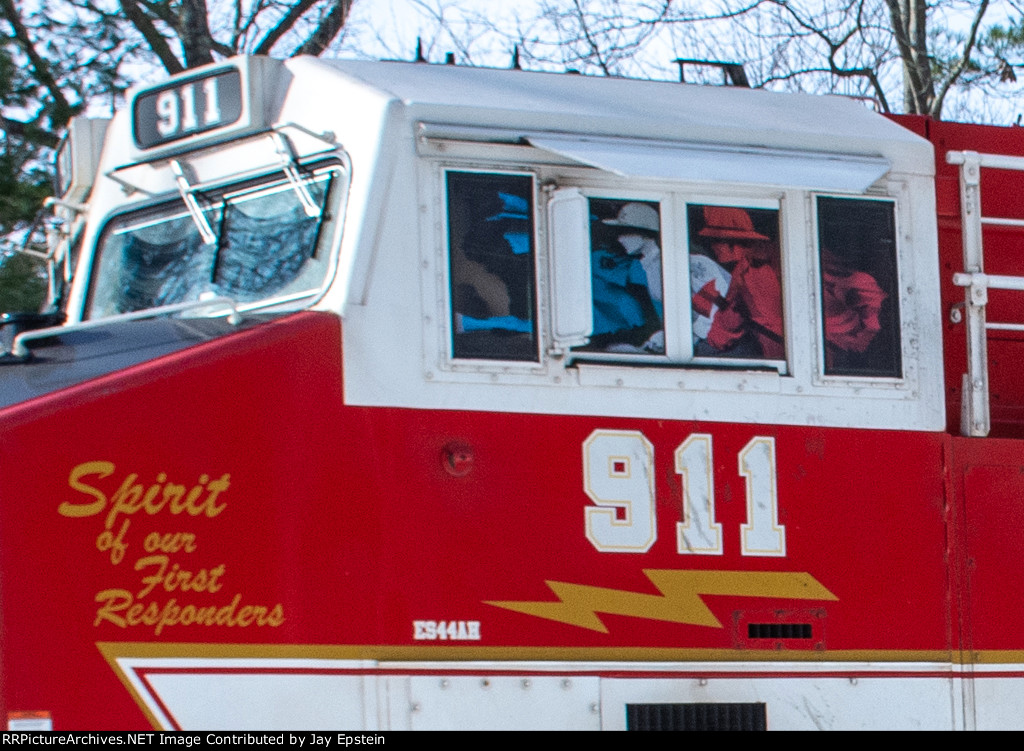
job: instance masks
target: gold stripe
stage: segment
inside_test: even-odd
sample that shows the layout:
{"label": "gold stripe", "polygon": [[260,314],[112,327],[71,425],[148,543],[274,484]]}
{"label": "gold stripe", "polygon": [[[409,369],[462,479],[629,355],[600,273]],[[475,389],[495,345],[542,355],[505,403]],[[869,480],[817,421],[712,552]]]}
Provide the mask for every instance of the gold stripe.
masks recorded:
{"label": "gold stripe", "polygon": [[1010,665],[1015,664],[1024,663],[1024,650],[991,650],[989,651],[978,651],[965,653],[963,664],[1006,664]]}
{"label": "gold stripe", "polygon": [[[318,659],[423,662],[485,661],[506,662],[543,661],[550,662],[629,662],[642,663],[667,662],[777,663],[784,662],[819,663],[868,662],[897,663],[920,662],[963,664],[960,654],[943,650],[800,650],[683,649],[636,647],[514,647],[359,645],[306,645],[104,642],[96,645],[113,668],[118,658],[185,658]],[[999,659],[975,659],[976,662],[1008,663],[1024,661],[1024,651],[983,653],[985,657],[998,654]]]}
{"label": "gold stripe", "polygon": [[143,698],[136,690],[129,680],[126,672],[122,670],[116,661],[119,657],[130,656],[125,654],[124,647],[129,646],[124,643],[96,643],[99,650],[108,664],[127,690],[148,721],[155,730],[163,729],[156,717],[149,709]]}

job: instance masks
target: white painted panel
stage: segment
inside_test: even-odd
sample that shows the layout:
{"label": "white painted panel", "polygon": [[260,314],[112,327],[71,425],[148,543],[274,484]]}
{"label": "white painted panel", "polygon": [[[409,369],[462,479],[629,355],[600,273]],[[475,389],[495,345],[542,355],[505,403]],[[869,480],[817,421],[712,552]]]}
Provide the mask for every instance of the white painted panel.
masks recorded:
{"label": "white painted panel", "polygon": [[764,703],[768,730],[944,730],[977,727],[981,729],[1024,729],[1019,708],[1024,700],[1024,676],[1008,676],[1005,670],[976,671],[966,680],[958,666],[940,663],[727,663],[577,663],[541,662],[357,664],[346,660],[273,659],[169,659],[138,657],[118,660],[119,668],[163,729],[212,730],[626,730],[628,704],[715,703]]}
{"label": "white painted panel", "polygon": [[626,704],[683,703],[765,703],[768,730],[953,730],[952,705],[953,677],[908,677],[898,678],[846,677],[794,677],[750,678],[746,677],[705,679],[602,679],[602,730],[626,730]]}
{"label": "white painted panel", "polygon": [[150,673],[146,678],[174,721],[184,730],[318,730],[363,729],[366,725],[363,696],[363,677],[358,675],[254,673],[243,674],[193,673]]}
{"label": "white painted panel", "polygon": [[[1024,703],[1024,679],[1019,675],[1012,677],[989,677],[977,672],[973,681],[974,718],[977,730],[1024,730],[1024,713],[1020,710]],[[1014,670],[1019,670],[1019,665],[1002,666]],[[986,670],[992,670],[997,666],[986,666]]]}
{"label": "white painted panel", "polygon": [[411,730],[600,730],[599,697],[599,677],[524,676],[413,676],[409,678],[411,705]]}

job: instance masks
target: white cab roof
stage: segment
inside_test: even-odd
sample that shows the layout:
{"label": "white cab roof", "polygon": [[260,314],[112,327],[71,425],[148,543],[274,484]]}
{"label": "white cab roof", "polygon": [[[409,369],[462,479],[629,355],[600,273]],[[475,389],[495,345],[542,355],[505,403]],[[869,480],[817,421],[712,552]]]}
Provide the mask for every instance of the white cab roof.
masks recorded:
{"label": "white cab roof", "polygon": [[898,172],[933,175],[933,149],[928,142],[854,100],[840,97],[782,93],[723,86],[705,86],[680,83],[418,63],[315,59],[315,64],[326,66],[404,105],[411,121],[518,130],[526,132],[620,137],[764,149],[796,150],[884,158]]}

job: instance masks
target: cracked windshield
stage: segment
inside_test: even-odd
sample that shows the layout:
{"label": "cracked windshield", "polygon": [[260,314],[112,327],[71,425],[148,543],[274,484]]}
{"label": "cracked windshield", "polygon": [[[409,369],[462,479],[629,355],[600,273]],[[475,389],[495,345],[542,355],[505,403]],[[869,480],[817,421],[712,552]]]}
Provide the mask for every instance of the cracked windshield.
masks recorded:
{"label": "cracked windshield", "polygon": [[323,286],[330,262],[326,250],[318,251],[323,226],[329,218],[328,200],[331,184],[340,172],[335,166],[308,173],[301,181],[307,195],[283,177],[221,191],[196,194],[197,209],[193,215],[180,198],[152,208],[119,216],[110,222],[98,247],[97,272],[91,286],[89,317],[94,318],[216,297],[227,297],[247,307],[286,297],[312,297]]}

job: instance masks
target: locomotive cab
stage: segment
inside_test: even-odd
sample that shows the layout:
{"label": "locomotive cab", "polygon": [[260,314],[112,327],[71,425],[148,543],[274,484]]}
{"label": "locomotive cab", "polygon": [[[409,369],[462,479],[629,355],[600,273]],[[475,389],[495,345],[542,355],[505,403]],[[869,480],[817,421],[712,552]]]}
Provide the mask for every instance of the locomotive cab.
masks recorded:
{"label": "locomotive cab", "polygon": [[[943,345],[963,355],[963,330],[945,317],[964,292],[948,273],[962,239],[950,165],[937,159],[934,127],[882,117],[845,98],[417,63],[235,57],[137,90],[108,126],[94,177],[63,196],[75,224],[64,253],[75,260],[64,325],[17,334],[0,373],[0,618],[0,710],[52,712],[53,726],[191,728],[702,728],[739,716],[744,728],[1013,727],[1024,688],[1020,634],[999,619],[1024,608],[994,573],[1015,566],[1021,481],[1018,441],[956,436],[962,365],[944,361]],[[61,545],[33,544],[51,532]],[[985,699],[994,685],[1008,700]]]}
{"label": "locomotive cab", "polygon": [[322,295],[334,273],[350,174],[346,153],[330,133],[317,133],[280,119],[272,93],[284,71],[279,63],[266,59],[248,58],[206,69],[165,86],[135,91],[130,100],[131,119],[117,120],[113,136],[130,147],[108,154],[91,204],[103,214],[92,226],[68,307],[71,320],[96,320],[173,306],[210,315],[216,307],[207,301],[221,297],[234,312],[303,308]]}
{"label": "locomotive cab", "polygon": [[829,97],[787,97],[735,89],[394,63],[325,62],[321,65],[391,98],[384,147],[394,161],[392,178],[382,196],[382,225],[374,246],[359,248],[344,311],[346,400],[353,404],[488,410],[496,401],[515,411],[933,431],[943,429],[942,352],[920,343],[938,336],[938,279],[934,261],[934,159],[931,144],[852,102]]}
{"label": "locomotive cab", "polygon": [[[67,309],[70,323],[153,315],[240,316],[312,309],[332,311],[345,321],[345,397],[348,404],[485,410],[497,400],[518,411],[924,430],[943,428],[942,350],[919,345],[939,332],[937,271],[927,255],[935,243],[932,150],[926,141],[842,98],[780,96],[719,88],[413,64],[238,58],[132,94],[129,113],[115,120],[105,153]],[[618,115],[617,101],[629,99],[639,116]]]}

